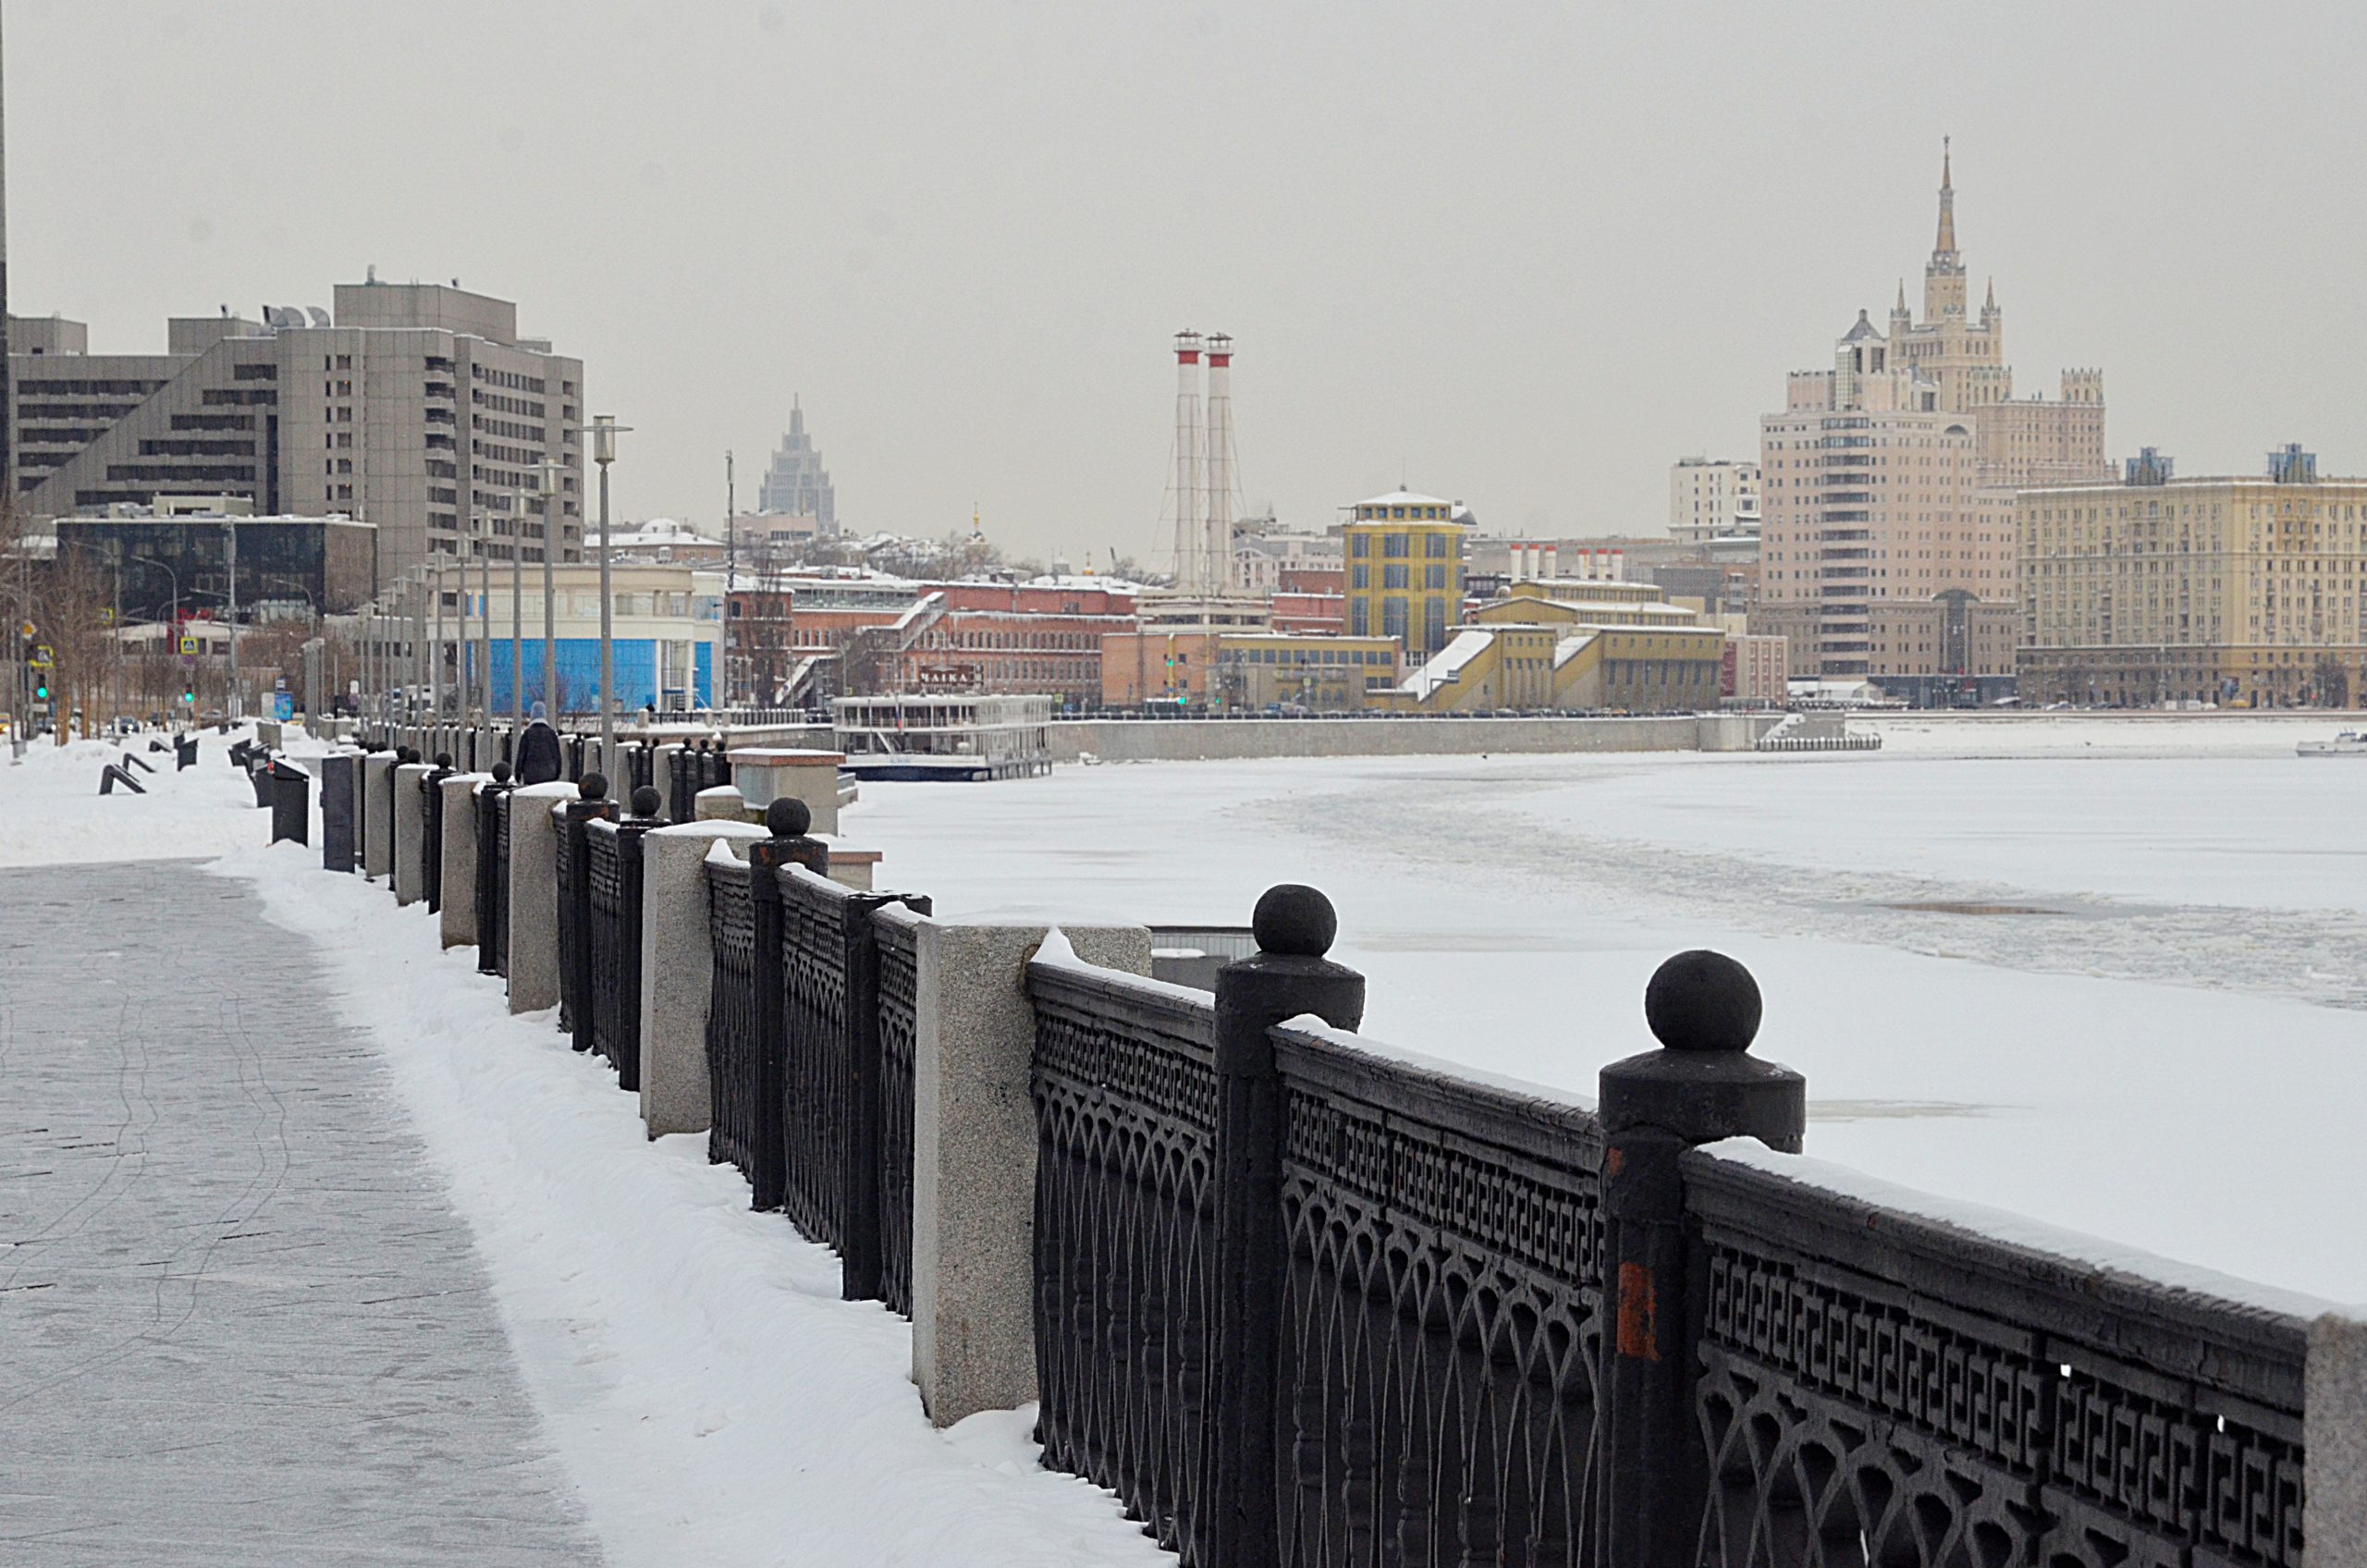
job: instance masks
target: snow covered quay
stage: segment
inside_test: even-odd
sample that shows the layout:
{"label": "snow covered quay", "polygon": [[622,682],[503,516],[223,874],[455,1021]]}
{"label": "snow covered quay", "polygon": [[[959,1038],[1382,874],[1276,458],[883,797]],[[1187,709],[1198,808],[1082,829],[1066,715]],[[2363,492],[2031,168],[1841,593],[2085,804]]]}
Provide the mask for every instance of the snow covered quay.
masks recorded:
{"label": "snow covered quay", "polygon": [[1572,1562],[1645,1568],[1673,1563],[2324,1564],[2367,1562],[2367,1325],[2321,1301],[2207,1273],[2013,1216],[1932,1198],[1803,1156],[1808,1084],[1749,1053],[1760,1012],[1754,978],[1713,953],[1672,958],[1645,998],[1658,1047],[1605,1068],[1596,1102],[1460,1069],[1360,1035],[1366,982],[1328,957],[1336,922],[1322,894],[1283,886],[1257,902],[1249,955],[1218,969],[1213,994],[1158,976],[1179,940],[1141,926],[963,922],[921,897],[840,885],[800,802],[776,801],[766,825],[662,822],[654,789],[619,814],[596,778],[521,790],[384,755],[324,759],[324,796],[360,814],[345,854],[431,891],[446,942],[474,947],[521,1012],[546,1007],[637,1096],[649,1134],[705,1132],[707,1158],[743,1174],[751,1202],[836,1252],[839,1292],[910,1317],[912,1381],[936,1424],[1035,1403],[1042,1463],[1108,1487],[1147,1534],[1190,1563]]}

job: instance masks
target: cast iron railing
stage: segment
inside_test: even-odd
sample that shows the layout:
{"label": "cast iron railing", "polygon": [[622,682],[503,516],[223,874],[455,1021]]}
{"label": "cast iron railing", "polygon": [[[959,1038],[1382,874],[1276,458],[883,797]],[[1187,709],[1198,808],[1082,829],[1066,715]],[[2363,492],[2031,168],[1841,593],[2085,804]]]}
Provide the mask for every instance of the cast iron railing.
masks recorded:
{"label": "cast iron railing", "polygon": [[2075,1262],[2066,1252],[2041,1251],[1699,1151],[1683,1157],[1687,1208],[1699,1226],[1700,1331],[1695,1405],[1710,1469],[1699,1559],[1714,1568],[1874,1563],[1908,1568],[1998,1563],[2099,1568],[2142,1564],[2300,1564],[2302,1393],[2307,1327],[2301,1319]]}
{"label": "cast iron railing", "polygon": [[1277,1370],[1280,1561],[1287,1564],[1566,1562],[1588,1561],[1597,1356],[1601,1343],[1600,1132],[1590,1113],[1564,1103],[1485,1086],[1361,1050],[1335,1035],[1285,1028],[1272,1032],[1282,1090],[1282,1205],[1288,1264],[1282,1293]]}
{"label": "cast iron railing", "polygon": [[915,1051],[917,1024],[917,930],[922,917],[914,910],[889,905],[876,912],[872,920],[877,967],[877,1013],[879,1051],[879,1298],[893,1311],[910,1317],[912,1308],[913,1194],[914,1188]]}
{"label": "cast iron railing", "polygon": [[592,1019],[592,1047],[617,1070],[619,1088],[636,1092],[640,1087],[641,932],[643,902],[643,836],[656,824],[646,821],[597,819],[587,824],[584,961]]}
{"label": "cast iron railing", "polygon": [[703,790],[730,783],[730,769],[726,752],[712,748],[704,741],[693,746],[684,746],[669,753],[668,766],[668,810],[671,820],[678,824],[691,822],[696,818],[696,796]]}
{"label": "cast iron railing", "polygon": [[[889,1073],[883,1060],[877,911],[895,903],[925,915],[931,906],[926,897],[855,892],[802,866],[788,866],[776,873],[780,894],[784,1210],[803,1234],[840,1251],[846,1298],[891,1301],[890,1269],[903,1276],[901,1310],[909,1311],[910,1037],[907,1033],[901,1141],[887,1136]],[[892,1200],[905,1206],[896,1223],[904,1252],[900,1262],[889,1263],[887,1210]]]}
{"label": "cast iron railing", "polygon": [[706,1042],[711,1093],[710,1160],[735,1166],[750,1182],[754,1207],[763,1211],[779,1207],[782,1195],[780,1115],[781,1058],[778,1028],[766,1027],[779,993],[772,974],[777,962],[778,905],[769,904],[763,933],[749,865],[712,859],[705,864],[709,900],[712,976]]}
{"label": "cast iron railing", "polygon": [[421,779],[423,823],[421,848],[421,883],[426,907],[431,913],[441,912],[443,798],[442,782],[450,770],[439,765]]}
{"label": "cast iron railing", "polygon": [[1028,971],[1036,1033],[1032,1084],[1038,1131],[1035,1254],[1035,1313],[1044,1462],[1110,1488],[1150,1535],[1191,1563],[1208,1563],[1216,1450],[1218,1269],[1215,1203],[1217,1091],[1213,1009],[1207,998],[1148,981],[1036,962]]}
{"label": "cast iron railing", "polygon": [[476,865],[475,914],[479,973],[497,975],[506,972],[504,928],[506,925],[508,872],[507,815],[504,806],[509,789],[505,783],[489,782],[480,787],[475,797],[476,821]]}

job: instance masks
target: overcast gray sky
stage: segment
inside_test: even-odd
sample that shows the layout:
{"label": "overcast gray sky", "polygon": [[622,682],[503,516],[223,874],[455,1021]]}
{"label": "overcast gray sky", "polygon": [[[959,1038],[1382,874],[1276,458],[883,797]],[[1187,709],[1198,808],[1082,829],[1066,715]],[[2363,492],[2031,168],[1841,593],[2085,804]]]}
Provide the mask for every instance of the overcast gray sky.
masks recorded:
{"label": "overcast gray sky", "polygon": [[448,277],[520,301],[521,327],[584,358],[591,404],[635,427],[614,475],[622,515],[720,516],[725,447],[739,451],[743,505],[799,392],[850,527],[942,534],[982,508],[988,535],[1024,552],[1156,551],[1173,405],[1169,337],[1181,326],[1233,333],[1239,456],[1246,498],[1307,526],[1398,479],[1472,504],[1491,530],[1594,533],[1663,527],[1666,465],[1685,452],[1748,455],[1788,369],[1818,365],[1861,305],[1881,311],[1930,250],[1941,135],[1955,136],[1960,237],[1975,287],[1995,276],[2019,391],[2054,390],[2061,364],[2103,366],[2113,451],[2161,445],[2189,472],[2253,472],[2269,445],[2301,439],[2336,472],[2367,470],[2359,380],[2367,353],[2360,195],[2367,28],[2357,6],[1234,5],[620,3],[616,0],[6,0],[12,303],[90,320],[96,349],[161,350],[166,314],[326,302],[336,281]]}

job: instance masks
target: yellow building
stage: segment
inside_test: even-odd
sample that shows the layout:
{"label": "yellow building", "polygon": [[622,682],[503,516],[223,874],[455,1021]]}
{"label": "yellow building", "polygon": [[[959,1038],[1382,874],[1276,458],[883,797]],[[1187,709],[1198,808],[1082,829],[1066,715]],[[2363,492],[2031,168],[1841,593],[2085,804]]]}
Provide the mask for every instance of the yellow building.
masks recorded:
{"label": "yellow building", "polygon": [[1411,667],[1443,650],[1462,616],[1466,524],[1455,522],[1453,503],[1403,490],[1354,504],[1344,529],[1346,631],[1349,635],[1399,638]]}
{"label": "yellow building", "polygon": [[2188,700],[2249,705],[2347,705],[2367,692],[2367,479],[2318,479],[2313,455],[2291,447],[2273,455],[2265,477],[2172,478],[2170,460],[2149,450],[2128,462],[2123,482],[2027,490],[2016,497],[2023,633],[2017,655],[2024,700],[2147,705]]}
{"label": "yellow building", "polygon": [[1666,712],[1715,710],[1721,704],[1725,634],[1720,628],[1701,625],[1694,613],[1625,591],[1600,600],[1582,597],[1598,584],[1572,582],[1515,582],[1506,597],[1479,607],[1439,653],[1410,671],[1384,699],[1389,712],[1440,713],[1491,710]]}

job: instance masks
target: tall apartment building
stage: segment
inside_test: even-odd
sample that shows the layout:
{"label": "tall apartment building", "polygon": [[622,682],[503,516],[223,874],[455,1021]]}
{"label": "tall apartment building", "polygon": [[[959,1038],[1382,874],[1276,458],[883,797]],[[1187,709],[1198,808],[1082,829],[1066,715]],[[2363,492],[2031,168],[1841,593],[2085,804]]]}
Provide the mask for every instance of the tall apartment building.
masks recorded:
{"label": "tall apartment building", "polygon": [[2176,478],[2170,459],[2148,448],[2128,462],[2121,481],[2028,490],[2017,498],[2023,631],[2019,654],[2023,692],[2034,699],[2137,705],[2195,700],[2251,705],[2347,704],[2367,691],[2367,478],[2319,478],[2313,455],[2290,446],[2272,455],[2264,476]]}
{"label": "tall apartment building", "polygon": [[1444,647],[1462,617],[1465,541],[1470,526],[1457,520],[1454,503],[1402,490],[1354,504],[1343,531],[1347,576],[1344,593],[1347,635],[1399,637],[1408,664],[1417,664]]}
{"label": "tall apartment building", "polygon": [[540,560],[544,547],[540,470],[545,459],[562,465],[552,511],[559,561],[582,558],[583,365],[517,332],[514,303],[446,286],[373,281],[335,288],[335,312],[267,311],[264,325],[229,315],[169,320],[165,355],[90,355],[85,327],[61,319],[11,321],[15,458],[22,505],[35,518],[68,516],[174,494],[241,495],[266,514],[350,515],[377,527],[381,582],[390,582],[427,558],[472,554]]}
{"label": "tall apartment building", "polygon": [[793,398],[791,424],[759,484],[758,511],[782,517],[814,520],[814,532],[825,535],[837,533],[834,485],[804,426],[801,405]]}
{"label": "tall apartment building", "polygon": [[2011,674],[2019,623],[2013,525],[2013,493],[2030,484],[2107,479],[2101,373],[2086,369],[2064,373],[2060,400],[2014,398],[1993,284],[1977,318],[1968,311],[1966,271],[1956,240],[1952,172],[1944,156],[1937,239],[1925,272],[1923,320],[1908,312],[1902,283],[1887,338],[1864,312],[1836,344],[1832,369],[1790,374],[1784,410],[1761,418],[1761,578],[1752,630],[1786,636],[1794,675],[1889,680],[1907,688],[1943,677]]}
{"label": "tall apartment building", "polygon": [[1757,540],[1761,527],[1760,469],[1759,462],[1690,457],[1680,459],[1671,470],[1669,531],[1674,540],[1689,546],[1703,547],[1714,541]]}

